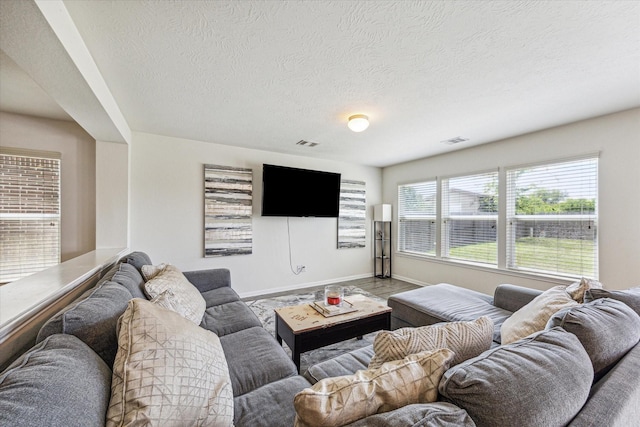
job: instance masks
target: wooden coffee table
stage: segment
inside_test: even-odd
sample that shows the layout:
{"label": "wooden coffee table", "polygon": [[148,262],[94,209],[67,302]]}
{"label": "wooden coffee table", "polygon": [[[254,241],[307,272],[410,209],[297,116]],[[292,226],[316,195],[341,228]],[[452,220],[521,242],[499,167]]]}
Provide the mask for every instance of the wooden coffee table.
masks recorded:
{"label": "wooden coffee table", "polygon": [[300,357],[301,353],[346,340],[384,329],[390,329],[390,314],[392,309],[386,305],[361,295],[345,296],[345,300],[352,304],[358,311],[330,317],[326,317],[319,313],[308,304],[280,308],[275,310],[276,318],[275,330],[277,340],[281,345],[283,340],[292,351],[292,360],[300,372]]}

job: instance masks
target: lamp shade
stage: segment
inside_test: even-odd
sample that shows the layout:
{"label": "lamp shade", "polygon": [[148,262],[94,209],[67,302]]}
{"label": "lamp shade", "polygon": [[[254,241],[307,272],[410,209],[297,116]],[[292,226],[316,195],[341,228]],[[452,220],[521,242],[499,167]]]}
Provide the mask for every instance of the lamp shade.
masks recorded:
{"label": "lamp shade", "polygon": [[357,132],[361,132],[367,129],[369,125],[369,121],[367,116],[362,114],[357,114],[349,117],[348,122],[348,126],[352,131]]}
{"label": "lamp shade", "polygon": [[382,204],[374,206],[374,221],[392,222],[392,213],[391,208],[392,208],[390,204]]}

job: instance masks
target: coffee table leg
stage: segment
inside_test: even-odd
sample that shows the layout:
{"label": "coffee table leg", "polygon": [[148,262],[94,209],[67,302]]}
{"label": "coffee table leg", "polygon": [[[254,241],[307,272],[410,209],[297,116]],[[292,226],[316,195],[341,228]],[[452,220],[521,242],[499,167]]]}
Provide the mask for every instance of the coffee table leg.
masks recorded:
{"label": "coffee table leg", "polygon": [[300,363],[301,355],[299,351],[298,350],[297,352],[295,344],[292,346],[295,348],[291,349],[292,353],[292,359],[296,367],[299,374],[300,374]]}
{"label": "coffee table leg", "polygon": [[279,326],[278,328],[279,320],[277,316],[276,315],[275,328],[275,334],[277,341],[280,344],[278,345],[282,345],[282,339],[279,333]]}

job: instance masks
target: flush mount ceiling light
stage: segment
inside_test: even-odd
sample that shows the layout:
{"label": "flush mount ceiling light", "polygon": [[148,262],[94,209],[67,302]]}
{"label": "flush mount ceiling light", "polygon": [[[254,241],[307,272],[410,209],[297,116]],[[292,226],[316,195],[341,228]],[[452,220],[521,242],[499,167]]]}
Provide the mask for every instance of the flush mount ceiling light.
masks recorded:
{"label": "flush mount ceiling light", "polygon": [[367,116],[362,114],[357,114],[349,117],[348,120],[348,126],[352,131],[357,132],[361,132],[367,129],[369,125],[369,121]]}

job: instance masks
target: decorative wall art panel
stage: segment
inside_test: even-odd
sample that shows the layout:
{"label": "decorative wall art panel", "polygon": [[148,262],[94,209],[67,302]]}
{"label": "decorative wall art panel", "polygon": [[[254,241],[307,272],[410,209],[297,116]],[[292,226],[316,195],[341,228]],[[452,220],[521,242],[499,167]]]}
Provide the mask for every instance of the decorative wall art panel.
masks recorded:
{"label": "decorative wall art panel", "polygon": [[205,257],[252,254],[252,169],[238,168],[205,164],[204,169],[205,192],[204,197],[204,225],[205,229],[204,248]]}
{"label": "decorative wall art panel", "polygon": [[358,181],[342,180],[340,191],[340,200],[338,224],[338,249],[349,248],[358,248],[365,247],[366,239],[365,219],[366,215],[366,197],[365,182]]}

